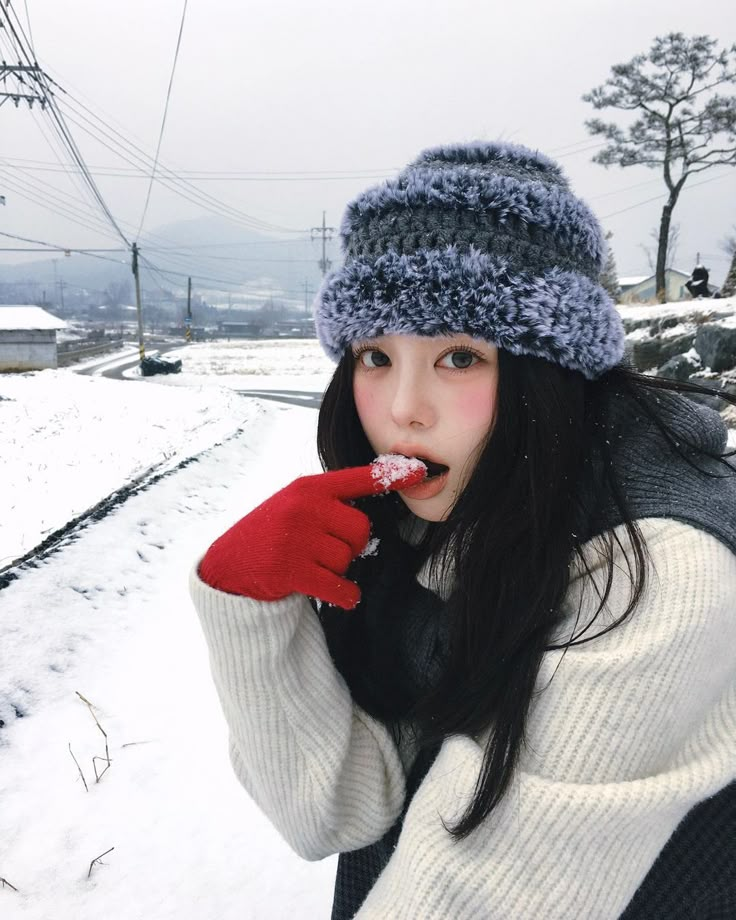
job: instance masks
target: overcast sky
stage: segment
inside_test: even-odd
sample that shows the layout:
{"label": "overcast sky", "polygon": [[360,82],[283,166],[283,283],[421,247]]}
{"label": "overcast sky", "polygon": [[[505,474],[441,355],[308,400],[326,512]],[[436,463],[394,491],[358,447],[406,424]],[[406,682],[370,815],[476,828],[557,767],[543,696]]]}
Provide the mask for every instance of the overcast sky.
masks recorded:
{"label": "overcast sky", "polygon": [[[662,178],[655,170],[604,168],[589,161],[599,140],[589,137],[583,122],[595,113],[580,96],[606,79],[612,66],[648,49],[654,36],[671,31],[712,35],[723,45],[736,41],[733,7],[729,0],[595,0],[493,3],[488,0],[373,0],[366,2],[318,0],[190,0],[161,151],[161,163],[174,170],[289,174],[289,182],[269,177],[196,180],[200,188],[264,223],[299,231],[319,224],[326,209],[328,225],[338,226],[346,202],[378,177],[392,174],[429,145],[460,140],[499,138],[535,147],[559,159],[576,189],[614,234],[613,244],[620,276],[650,273],[641,244],[653,246],[648,234],[658,223],[662,200],[640,203],[663,194]],[[155,152],[184,0],[75,0],[27,0],[37,58],[48,73],[78,101],[151,154]],[[59,168],[46,115],[7,103],[0,108],[0,194],[7,198],[0,210],[0,230],[72,247],[116,245],[114,236],[104,236],[24,199],[21,194],[57,194],[81,196]],[[719,282],[729,264],[718,244],[736,222],[736,170],[720,167],[689,180],[674,216],[681,229],[676,264],[689,271],[699,250]],[[99,167],[130,167],[70,121],[70,128],[112,212],[134,240],[147,193],[147,179],[105,175]],[[148,231],[177,220],[203,216],[208,212],[155,185],[144,227]],[[88,224],[93,208],[85,202],[80,219]],[[18,254],[0,253],[0,262],[19,261]],[[23,2],[13,4],[27,29]]]}

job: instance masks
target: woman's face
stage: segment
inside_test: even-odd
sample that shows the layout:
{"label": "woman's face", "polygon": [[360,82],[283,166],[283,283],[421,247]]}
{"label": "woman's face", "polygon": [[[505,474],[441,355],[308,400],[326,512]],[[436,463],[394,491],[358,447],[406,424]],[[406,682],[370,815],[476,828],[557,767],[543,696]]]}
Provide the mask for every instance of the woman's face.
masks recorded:
{"label": "woman's face", "polygon": [[493,424],[498,380],[498,349],[491,344],[464,334],[433,337],[401,334],[384,336],[355,343],[352,350],[355,357],[353,389],[358,416],[368,440],[376,454],[395,453],[421,458],[446,467],[446,472],[430,466],[430,477],[418,485],[400,492],[401,498],[415,515],[427,521],[439,521],[446,518],[471,475]]}

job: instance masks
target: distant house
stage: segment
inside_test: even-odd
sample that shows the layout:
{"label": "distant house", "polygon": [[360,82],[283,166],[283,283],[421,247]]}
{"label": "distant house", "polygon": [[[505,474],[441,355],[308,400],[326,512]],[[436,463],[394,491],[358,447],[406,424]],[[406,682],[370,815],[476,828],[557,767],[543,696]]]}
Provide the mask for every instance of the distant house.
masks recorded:
{"label": "distant house", "polygon": [[0,305],[0,371],[29,371],[57,367],[57,350],[56,331],[65,328],[67,324],[38,306],[10,305]]}
{"label": "distant house", "polygon": [[265,324],[261,321],[248,322],[232,321],[218,322],[218,332],[228,338],[237,337],[248,338],[258,338],[272,333],[271,327],[266,328]]}
{"label": "distant house", "polygon": [[312,317],[306,317],[304,318],[295,318],[288,320],[279,321],[275,323],[275,332],[278,337],[300,338],[312,338],[316,337],[315,322]]}
{"label": "distant house", "polygon": [[[655,302],[657,294],[654,275],[619,279],[621,294],[621,303],[645,303],[650,301]],[[671,268],[666,270],[665,275],[666,302],[673,302],[692,299],[684,284],[690,279],[690,273]],[[712,294],[716,289],[713,285],[709,285]]]}
{"label": "distant house", "polygon": [[638,276],[632,276],[619,278],[619,287],[622,301],[629,291],[635,287],[648,280],[649,276],[640,275]]}

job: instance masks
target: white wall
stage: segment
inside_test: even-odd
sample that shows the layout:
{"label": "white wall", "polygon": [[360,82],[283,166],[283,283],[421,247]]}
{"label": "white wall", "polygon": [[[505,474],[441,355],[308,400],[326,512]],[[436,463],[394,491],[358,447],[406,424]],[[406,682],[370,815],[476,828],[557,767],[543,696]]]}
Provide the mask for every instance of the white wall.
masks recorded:
{"label": "white wall", "polygon": [[0,331],[0,371],[26,371],[57,367],[57,357],[56,334],[55,330],[43,331]]}

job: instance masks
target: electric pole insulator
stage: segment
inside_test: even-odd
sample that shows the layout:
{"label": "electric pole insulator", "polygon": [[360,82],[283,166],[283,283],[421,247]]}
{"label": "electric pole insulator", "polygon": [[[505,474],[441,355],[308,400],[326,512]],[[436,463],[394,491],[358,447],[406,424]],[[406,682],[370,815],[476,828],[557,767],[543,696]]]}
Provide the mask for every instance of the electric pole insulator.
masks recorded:
{"label": "electric pole insulator", "polygon": [[326,212],[323,211],[323,219],[321,227],[312,228],[311,232],[313,241],[316,235],[321,236],[322,240],[322,258],[319,260],[318,265],[324,277],[332,264],[326,257],[326,242],[332,239],[332,234],[337,231],[335,227],[326,227]]}

